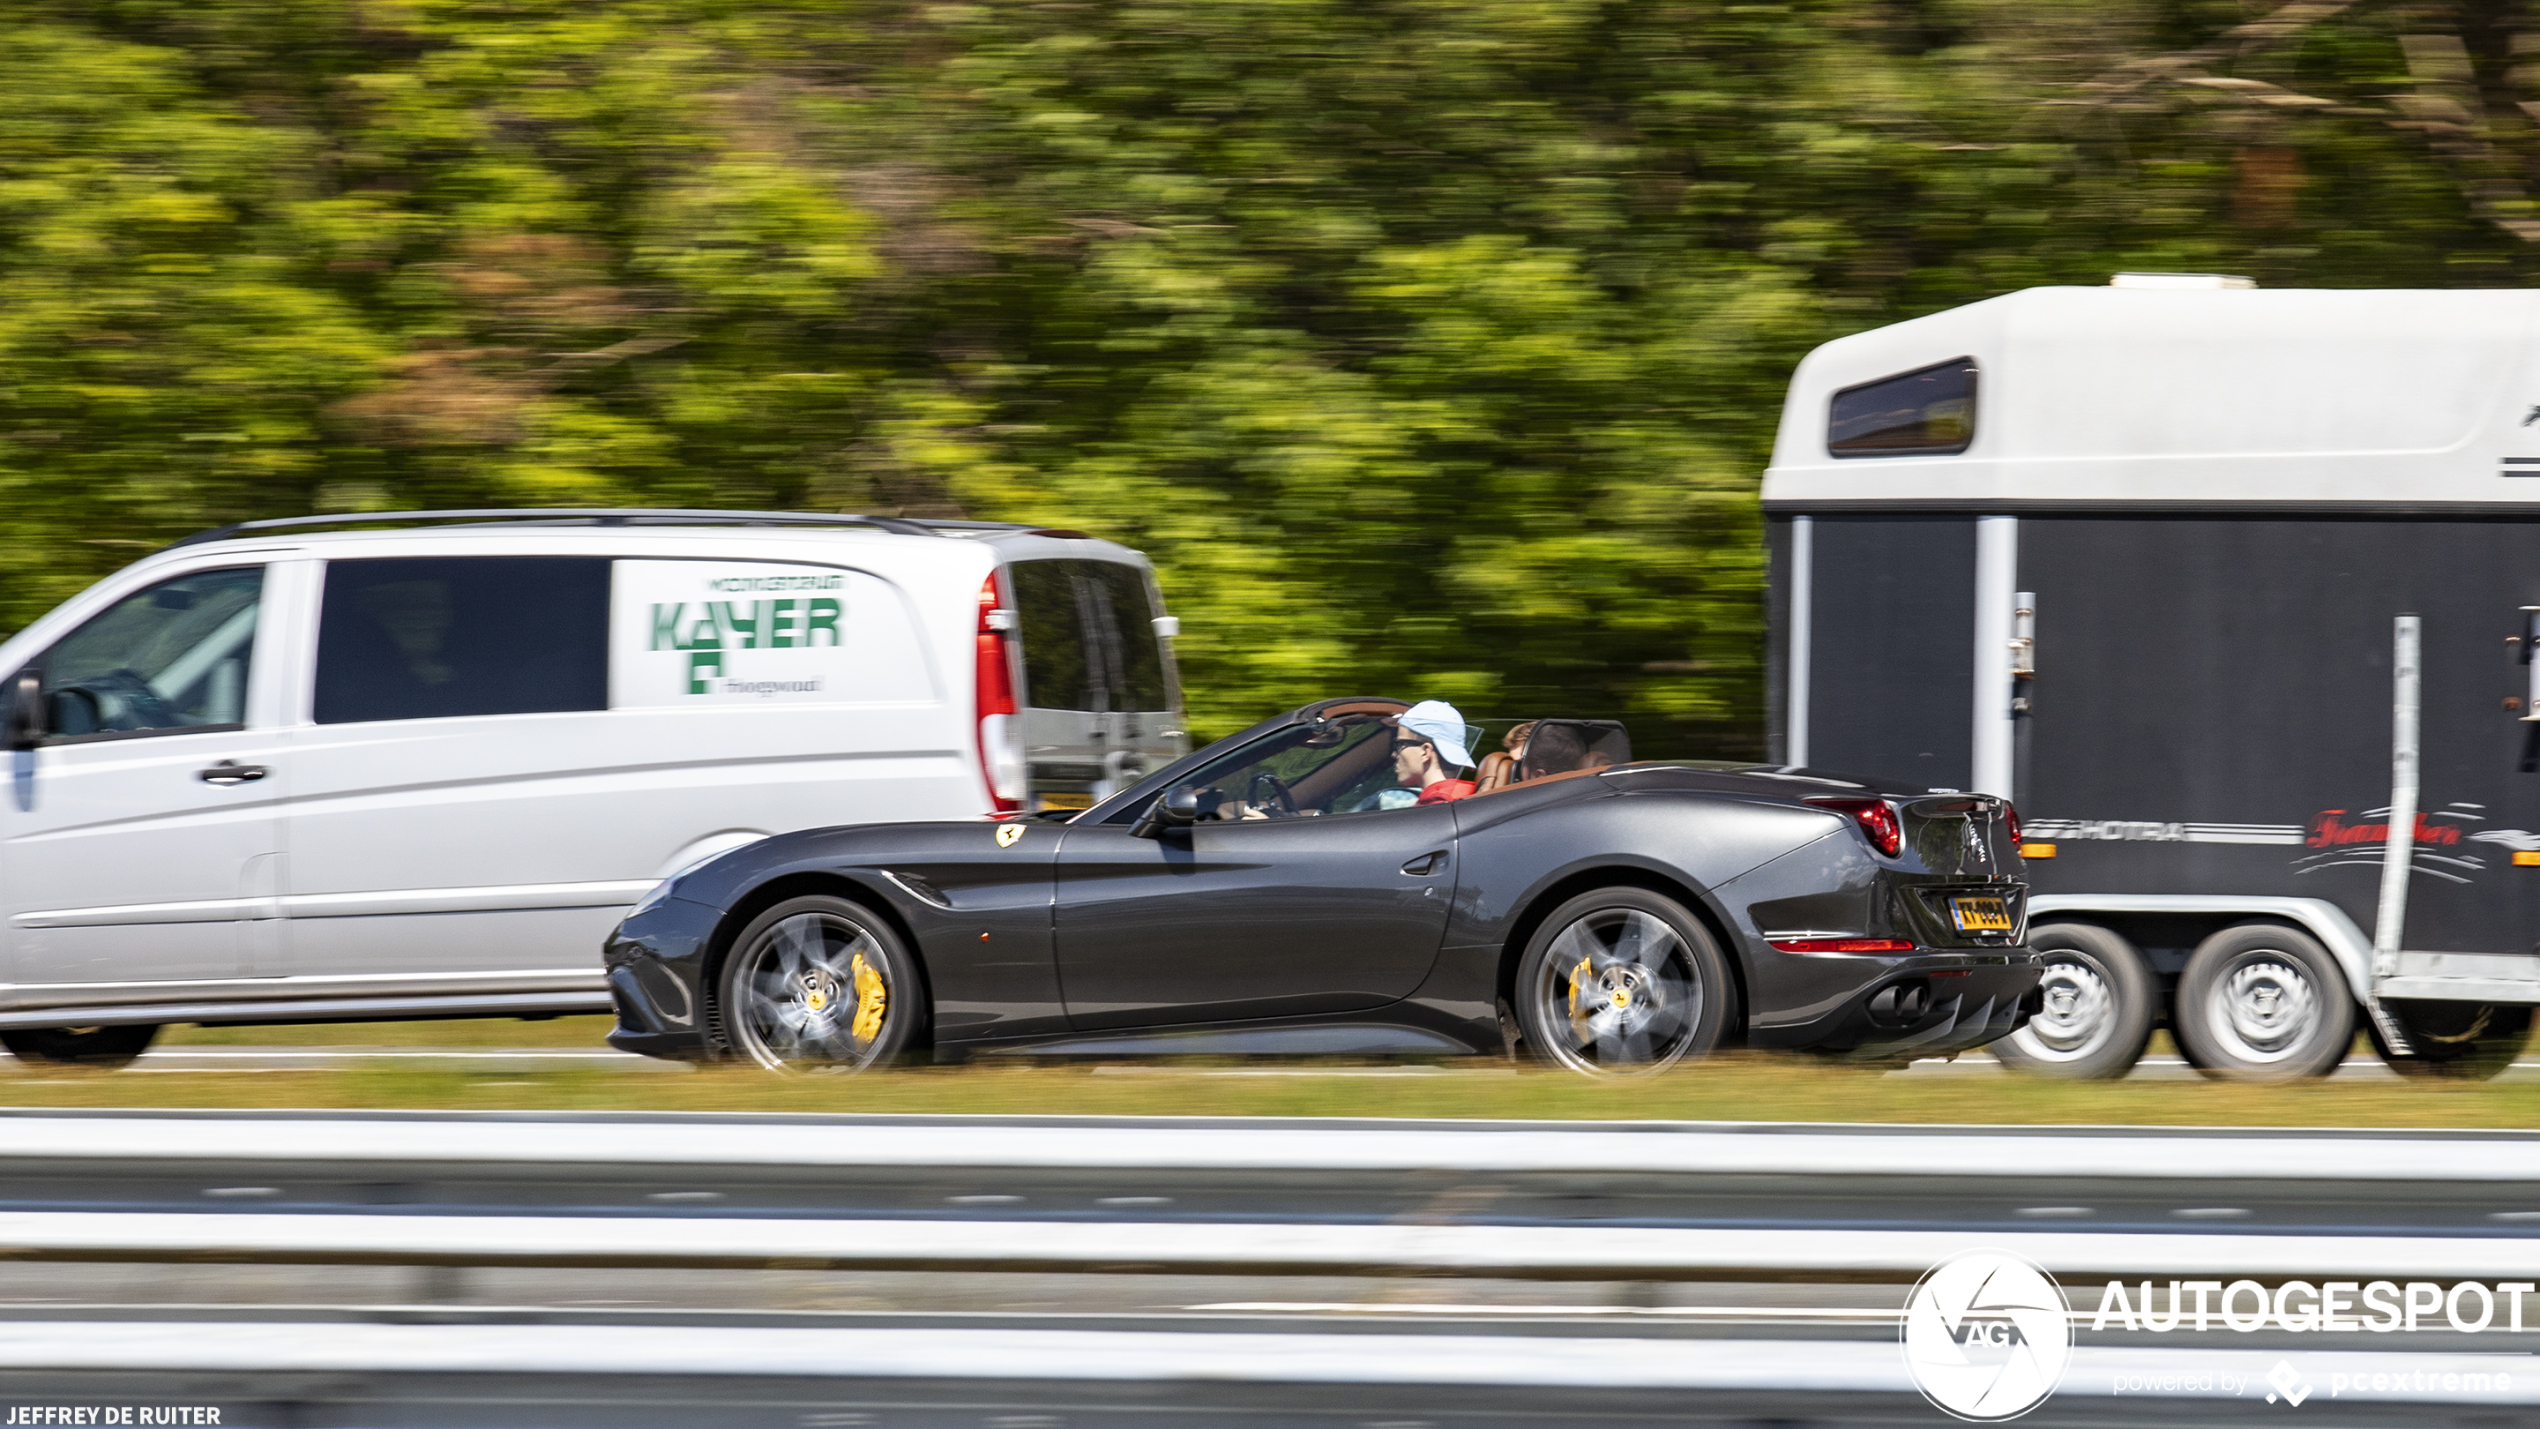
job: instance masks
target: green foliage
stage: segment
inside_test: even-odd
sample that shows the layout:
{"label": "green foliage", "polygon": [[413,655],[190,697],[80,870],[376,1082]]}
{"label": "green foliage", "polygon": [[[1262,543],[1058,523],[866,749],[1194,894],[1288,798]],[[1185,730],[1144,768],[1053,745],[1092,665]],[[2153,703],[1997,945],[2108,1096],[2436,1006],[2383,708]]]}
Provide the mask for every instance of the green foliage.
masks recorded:
{"label": "green foliage", "polygon": [[1667,0],[1218,0],[1082,5],[650,0],[6,0],[0,18],[0,621],[21,623],[134,554],[190,529],[253,516],[433,505],[606,503],[799,507],[1013,518],[1094,529],[1148,550],[1180,615],[1195,728],[1214,734],[1314,696],[1367,690],[1455,699],[1471,716],[1624,716],[1651,753],[1752,753],[1761,700],[1758,480],[1791,364],[1827,337],[2010,289],[2143,268],[2248,272],[2270,285],[2518,285],[2531,273],[2517,6],[2360,5],[2248,44],[2238,3],[1837,0],[1774,6]]}

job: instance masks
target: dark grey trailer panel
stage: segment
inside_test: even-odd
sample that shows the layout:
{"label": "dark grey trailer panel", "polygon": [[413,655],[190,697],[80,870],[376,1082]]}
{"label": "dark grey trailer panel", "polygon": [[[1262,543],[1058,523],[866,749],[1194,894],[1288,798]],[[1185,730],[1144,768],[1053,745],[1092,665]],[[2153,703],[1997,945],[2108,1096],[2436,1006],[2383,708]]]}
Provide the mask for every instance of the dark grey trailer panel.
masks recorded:
{"label": "dark grey trailer panel", "polygon": [[2020,797],[2035,837],[2053,837],[2058,857],[2031,863],[2032,884],[2043,894],[2255,892],[2329,900],[2366,931],[2374,928],[2391,787],[2391,629],[2395,615],[2417,614],[2422,634],[2419,818],[2411,862],[2404,947],[2427,952],[2523,952],[2540,932],[2540,867],[2515,866],[2512,854],[2540,850],[2540,775],[2527,767],[2536,725],[2520,720],[2525,673],[2516,662],[2525,606],[2540,605],[2540,521],[2529,517],[2024,517],[2019,584],[2036,593],[2039,674],[2018,731],[2027,773]]}

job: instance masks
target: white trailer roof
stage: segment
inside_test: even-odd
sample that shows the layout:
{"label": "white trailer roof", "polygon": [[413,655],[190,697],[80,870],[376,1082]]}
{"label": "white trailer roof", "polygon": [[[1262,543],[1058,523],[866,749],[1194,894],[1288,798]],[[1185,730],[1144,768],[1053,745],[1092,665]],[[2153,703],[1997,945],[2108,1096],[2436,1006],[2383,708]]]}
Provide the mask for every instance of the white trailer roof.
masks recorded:
{"label": "white trailer roof", "polygon": [[[2540,508],[2540,290],[2161,290],[2061,287],[2030,289],[1839,339],[1812,351],[1795,372],[1762,496],[1778,510],[1904,508],[2013,511],[2066,507],[2392,509]],[[1978,368],[1973,436],[1961,454],[1835,457],[1827,449],[1830,407],[1837,391],[1964,357]]]}

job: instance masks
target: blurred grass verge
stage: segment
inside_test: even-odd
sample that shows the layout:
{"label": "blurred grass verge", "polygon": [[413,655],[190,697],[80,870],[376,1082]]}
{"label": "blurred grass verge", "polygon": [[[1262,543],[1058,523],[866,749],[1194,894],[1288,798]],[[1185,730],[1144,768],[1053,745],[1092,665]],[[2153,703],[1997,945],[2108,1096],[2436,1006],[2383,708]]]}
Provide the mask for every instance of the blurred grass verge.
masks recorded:
{"label": "blurred grass verge", "polygon": [[457,1049],[511,1048],[606,1051],[605,1035],[615,1022],[608,1014],[531,1020],[501,1018],[396,1022],[224,1027],[181,1025],[165,1029],[154,1047],[287,1048],[351,1047]]}
{"label": "blurred grass verge", "polygon": [[1602,1084],[1493,1062],[1470,1067],[1324,1064],[1029,1064],[914,1068],[846,1078],[778,1078],[739,1067],[706,1067],[689,1076],[630,1076],[601,1068],[522,1072],[392,1064],[317,1071],[95,1072],[0,1063],[0,1105],[19,1108],[174,1108],[607,1112],[735,1112],[1475,1118],[2197,1126],[2518,1129],[2540,1122],[2540,1080],[2473,1083],[2354,1081],[2268,1086],[2176,1081],[2064,1084],[1993,1075],[1893,1077],[1786,1057],[1738,1055],[1648,1079]]}

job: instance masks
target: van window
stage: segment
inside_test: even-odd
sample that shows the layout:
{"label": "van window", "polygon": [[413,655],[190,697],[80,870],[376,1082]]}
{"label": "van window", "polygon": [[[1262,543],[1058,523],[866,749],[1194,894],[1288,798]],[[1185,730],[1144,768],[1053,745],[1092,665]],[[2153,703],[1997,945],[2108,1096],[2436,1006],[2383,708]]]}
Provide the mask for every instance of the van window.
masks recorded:
{"label": "van window", "polygon": [[1110,562],[1087,562],[1107,598],[1118,659],[1118,687],[1123,697],[1118,707],[1141,712],[1159,712],[1169,709],[1160,641],[1153,628],[1154,615],[1145,573],[1136,567]]}
{"label": "van window", "polygon": [[155,584],[120,601],[55,644],[40,660],[50,733],[61,738],[237,727],[242,724],[264,570],[257,567],[200,572]]}
{"label": "van window", "polygon": [[610,563],[605,557],[452,557],[337,561],[327,566],[321,613],[313,715],[320,724],[421,718],[604,709],[607,702],[606,653]]}
{"label": "van window", "polygon": [[1048,559],[1014,562],[1005,568],[1018,609],[1025,673],[1025,705],[1038,709],[1161,712],[1170,708],[1162,650],[1153,626],[1153,607],[1143,570],[1113,561]]}
{"label": "van window", "polygon": [[1972,357],[1959,359],[1838,391],[1832,399],[1827,450],[1836,458],[1957,454],[1971,445],[1976,412],[1977,367]]}
{"label": "van window", "polygon": [[1037,708],[1092,711],[1108,708],[1097,675],[1098,659],[1091,650],[1084,603],[1073,568],[1087,563],[1063,560],[1036,560],[1013,563],[1006,568],[1017,610],[1025,673],[1024,705]]}

